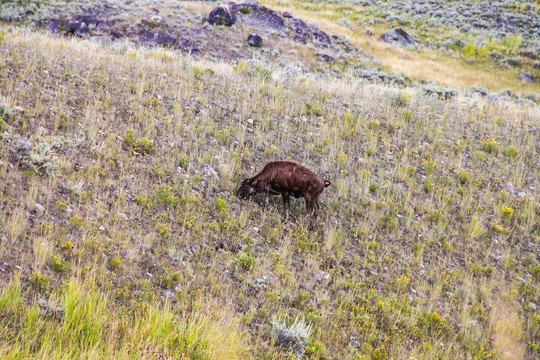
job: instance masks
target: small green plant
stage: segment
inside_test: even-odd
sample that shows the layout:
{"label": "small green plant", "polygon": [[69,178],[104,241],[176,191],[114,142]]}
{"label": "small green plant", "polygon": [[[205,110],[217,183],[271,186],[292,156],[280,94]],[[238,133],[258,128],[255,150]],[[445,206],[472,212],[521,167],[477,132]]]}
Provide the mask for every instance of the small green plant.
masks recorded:
{"label": "small green plant", "polygon": [[51,258],[50,265],[53,271],[58,272],[64,272],[68,270],[68,263],[63,259],[61,255],[55,255]]}
{"label": "small green plant", "polygon": [[347,160],[348,156],[348,154],[344,152],[340,152],[339,154],[338,152],[338,164],[339,166],[343,166]]}
{"label": "small green plant", "polygon": [[498,142],[493,138],[489,138],[482,140],[480,143],[480,148],[487,153],[489,153],[494,154],[498,152],[500,143]]}
{"label": "small green plant", "polygon": [[308,340],[312,330],[312,325],[305,322],[304,318],[296,318],[292,324],[288,327],[284,319],[274,317],[271,321],[272,328],[271,331],[271,336],[275,346],[289,348],[293,351],[297,358],[301,358],[305,353]]}
{"label": "small green plant", "polygon": [[123,139],[125,148],[133,153],[137,153],[142,155],[146,155],[151,153],[154,145],[152,140],[145,137],[137,138],[133,129],[128,129]]}
{"label": "small green plant", "polygon": [[503,206],[501,209],[501,213],[503,218],[506,219],[510,219],[514,217],[514,213],[515,213],[514,209],[506,206]]}
{"label": "small green plant", "polygon": [[254,268],[255,264],[256,263],[254,258],[248,249],[246,252],[242,252],[238,255],[237,262],[240,266],[244,270],[248,271]]}
{"label": "small green plant", "polygon": [[508,158],[515,159],[519,154],[519,152],[515,146],[508,146],[504,151],[505,156],[510,157]]}
{"label": "small green plant", "polygon": [[475,164],[480,164],[484,163],[487,159],[488,158],[488,154],[486,152],[482,151],[474,151],[472,155],[472,159]]}
{"label": "small green plant", "polygon": [[12,120],[15,114],[15,107],[11,106],[9,103],[5,102],[0,97],[0,131],[2,131],[6,128],[8,123]]}
{"label": "small green plant", "polygon": [[181,157],[183,158],[180,158],[179,163],[180,166],[185,169],[188,167],[189,163],[189,158],[185,157]]}
{"label": "small green plant", "polygon": [[33,271],[32,274],[32,281],[34,286],[39,290],[45,290],[48,288],[49,282],[49,278],[38,271]]}
{"label": "small green plant", "polygon": [[223,216],[225,215],[229,212],[230,206],[228,205],[226,200],[220,197],[218,197],[215,201],[215,206],[219,213]]}
{"label": "small green plant", "polygon": [[459,181],[461,185],[464,185],[468,183],[470,178],[471,174],[469,171],[465,170],[460,170],[457,172],[457,176]]}
{"label": "small green plant", "polygon": [[123,263],[121,259],[117,256],[113,256],[109,261],[109,267],[114,271],[121,270],[123,267]]}
{"label": "small green plant", "polygon": [[477,53],[477,50],[473,42],[468,42],[462,50],[463,51],[463,55],[467,57],[472,58],[476,57]]}
{"label": "small green plant", "polygon": [[405,290],[407,287],[410,281],[409,277],[405,275],[400,275],[395,281],[398,289],[401,291]]}
{"label": "small green plant", "polygon": [[404,107],[408,106],[410,102],[409,98],[406,93],[401,92],[400,92],[393,94],[390,98],[390,102],[392,106],[399,107]]}
{"label": "small green plant", "polygon": [[170,230],[168,226],[166,224],[162,223],[159,223],[155,225],[161,238],[165,240],[169,238],[170,236]]}
{"label": "small green plant", "polygon": [[[170,186],[156,185],[154,189],[154,194],[156,203],[160,204],[164,204],[168,206],[173,207],[179,204],[180,199],[177,195],[176,197],[174,188]],[[146,202],[142,197],[140,202]]]}
{"label": "small green plant", "polygon": [[250,8],[246,7],[242,7],[238,10],[243,14],[249,14],[250,12]]}
{"label": "small green plant", "polygon": [[380,121],[377,119],[370,119],[368,123],[368,128],[372,130],[378,129],[380,125]]}

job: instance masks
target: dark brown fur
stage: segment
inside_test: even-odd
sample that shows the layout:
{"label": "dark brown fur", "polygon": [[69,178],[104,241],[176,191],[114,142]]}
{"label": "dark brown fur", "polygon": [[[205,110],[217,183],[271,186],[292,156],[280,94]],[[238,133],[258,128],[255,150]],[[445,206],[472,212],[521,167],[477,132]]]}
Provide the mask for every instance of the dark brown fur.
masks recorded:
{"label": "dark brown fur", "polygon": [[260,173],[253,177],[244,180],[236,193],[238,197],[247,198],[253,195],[259,193],[265,194],[265,205],[268,205],[269,195],[281,195],[283,199],[284,211],[284,218],[288,219],[288,209],[290,194],[296,198],[304,197],[306,202],[306,216],[313,215],[312,221],[310,227],[313,228],[317,221],[320,209],[318,202],[318,198],[325,188],[332,183],[326,181],[316,174],[302,166],[293,162],[283,161],[275,161],[267,164]]}

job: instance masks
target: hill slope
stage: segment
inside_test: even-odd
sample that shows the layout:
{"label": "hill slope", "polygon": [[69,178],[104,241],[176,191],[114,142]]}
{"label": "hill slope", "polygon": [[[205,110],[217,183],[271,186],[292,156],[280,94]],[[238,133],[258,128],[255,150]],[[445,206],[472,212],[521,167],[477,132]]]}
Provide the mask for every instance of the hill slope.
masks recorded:
{"label": "hill slope", "polygon": [[[191,358],[287,358],[287,347],[274,347],[271,342],[272,318],[281,317],[287,325],[302,317],[313,326],[304,354],[310,358],[382,359],[387,358],[538,358],[540,345],[539,330],[540,145],[538,107],[458,95],[454,100],[443,101],[414,89],[402,90],[367,84],[351,76],[339,80],[295,73],[293,69],[241,62],[236,65],[196,61],[173,52],[114,44],[108,46],[3,26],[0,38],[0,80],[2,143],[0,150],[0,281],[4,289],[0,298],[1,358],[61,358],[69,353],[96,358],[185,356]],[[291,158],[334,182],[321,196],[323,210],[317,230],[308,233],[301,221],[305,211],[302,200],[291,203],[291,222],[282,223],[279,199],[265,210],[256,202],[238,201],[232,194],[242,178],[253,175],[270,160]]]}

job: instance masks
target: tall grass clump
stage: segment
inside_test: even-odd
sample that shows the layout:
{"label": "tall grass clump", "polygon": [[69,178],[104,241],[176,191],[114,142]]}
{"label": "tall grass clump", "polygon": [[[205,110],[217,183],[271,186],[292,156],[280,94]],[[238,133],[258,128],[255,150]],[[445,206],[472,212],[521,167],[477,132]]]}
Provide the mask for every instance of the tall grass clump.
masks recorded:
{"label": "tall grass clump", "polygon": [[[0,297],[0,310],[3,315],[0,319],[0,359],[121,359],[144,358],[235,359],[246,359],[249,350],[246,344],[246,334],[237,331],[232,323],[227,323],[218,316],[205,312],[201,306],[195,311],[179,311],[167,303],[137,303],[134,311],[114,303],[107,294],[103,293],[93,281],[72,278],[61,292],[51,294],[48,300],[24,302],[20,281],[17,276],[3,291]],[[62,309],[59,316],[53,316],[44,306],[55,306]]]}

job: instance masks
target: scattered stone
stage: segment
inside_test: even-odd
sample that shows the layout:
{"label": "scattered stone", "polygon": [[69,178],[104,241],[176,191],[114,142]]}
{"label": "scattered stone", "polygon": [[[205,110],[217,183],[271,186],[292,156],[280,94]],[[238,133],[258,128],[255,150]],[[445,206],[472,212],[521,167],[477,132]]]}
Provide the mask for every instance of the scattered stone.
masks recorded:
{"label": "scattered stone", "polygon": [[402,46],[406,46],[415,45],[419,43],[419,41],[413,38],[406,32],[400,28],[394,28],[394,29],[382,35],[378,40],[392,44]]}
{"label": "scattered stone", "polygon": [[208,18],[208,22],[213,25],[218,25],[231,26],[235,24],[237,20],[236,12],[232,9],[230,5],[226,4],[221,4],[214,9],[210,12]]}
{"label": "scattered stone", "polygon": [[314,55],[316,55],[318,59],[325,62],[330,63],[335,61],[334,57],[331,56],[327,54],[321,53],[317,53]]}
{"label": "scattered stone", "polygon": [[522,56],[528,57],[532,59],[537,59],[538,57],[536,52],[531,50],[521,50],[520,53],[521,57]]}
{"label": "scattered stone", "polygon": [[254,120],[251,118],[249,118],[248,120],[247,118],[247,122],[251,125],[255,124],[254,123]]}
{"label": "scattered stone", "polygon": [[207,176],[218,177],[218,175],[217,171],[212,168],[209,164],[204,164],[203,167],[203,169],[205,173]]}
{"label": "scattered stone", "polygon": [[247,40],[248,44],[255,47],[261,47],[263,44],[263,40],[261,36],[257,34],[251,33],[253,34],[249,34]]}
{"label": "scattered stone", "polygon": [[503,60],[502,63],[511,66],[518,66],[522,64],[522,62],[521,58],[507,58]]}
{"label": "scattered stone", "polygon": [[63,318],[65,310],[64,306],[61,306],[57,305],[51,301],[44,299],[38,299],[37,304],[40,309],[39,314],[40,316],[49,317],[60,319]]}
{"label": "scattered stone", "polygon": [[534,302],[529,302],[529,304],[530,308],[534,311],[536,311],[538,307],[537,304],[533,303]]}
{"label": "scattered stone", "polygon": [[317,281],[322,282],[320,281],[328,280],[330,278],[330,274],[327,272],[321,270],[321,271],[318,272],[316,277]]}
{"label": "scattered stone", "polygon": [[429,84],[422,87],[422,88],[424,95],[430,96],[433,95],[437,97],[438,99],[443,100],[450,100],[456,97],[458,93],[456,89],[448,87],[441,86],[433,84]]}
{"label": "scattered stone", "polygon": [[285,11],[287,12],[283,12],[283,14],[282,14],[284,18],[293,18],[293,16],[291,12]]}
{"label": "scattered stone", "polygon": [[127,214],[123,213],[119,213],[118,216],[127,221],[130,219],[128,217]]}
{"label": "scattered stone", "polygon": [[523,72],[520,72],[519,74],[519,78],[523,81],[529,83],[534,81],[534,77],[531,74]]}
{"label": "scattered stone", "polygon": [[373,30],[368,28],[368,29],[365,30],[365,34],[369,35],[367,36],[372,36],[374,35],[374,31]]}
{"label": "scattered stone", "polygon": [[45,209],[44,206],[38,203],[37,202],[34,206],[34,209],[37,217],[41,216],[43,214]]}
{"label": "scattered stone", "polygon": [[469,90],[472,94],[477,93],[483,96],[487,96],[489,93],[489,91],[482,87],[473,86],[469,87]]}

